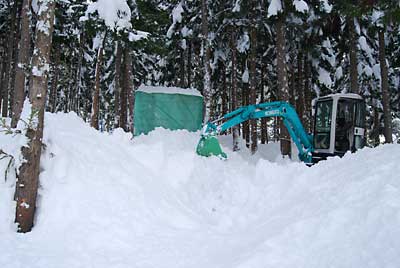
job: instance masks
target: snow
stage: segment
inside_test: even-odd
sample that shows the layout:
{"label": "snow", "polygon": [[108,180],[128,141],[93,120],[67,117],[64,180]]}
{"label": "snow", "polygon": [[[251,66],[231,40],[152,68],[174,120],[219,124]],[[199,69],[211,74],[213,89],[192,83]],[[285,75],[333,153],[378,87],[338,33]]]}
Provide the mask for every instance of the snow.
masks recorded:
{"label": "snow", "polygon": [[369,45],[368,46],[367,40],[365,36],[360,36],[358,41],[359,41],[360,48],[367,53],[368,57],[372,57],[372,50]]}
{"label": "snow", "polygon": [[140,31],[136,31],[135,33],[130,32],[128,36],[129,41],[133,42],[134,41],[138,41],[144,39],[146,39],[148,37],[149,33],[147,32]]}
{"label": "snow", "polygon": [[[131,140],[131,136],[118,129],[111,135],[93,130],[74,114],[46,114],[44,142],[46,146],[42,159],[42,168],[36,224],[32,233],[16,234],[13,222],[15,204],[13,197],[14,182],[0,180],[0,268],[29,267],[69,267],[157,267],[192,268],[219,267],[224,268],[285,267],[396,267],[400,260],[400,216],[399,145],[386,145],[322,162],[310,168],[301,163],[286,161],[274,163],[260,158],[254,161],[244,148],[237,154],[225,148],[229,157],[228,161],[197,156],[194,152],[199,134],[182,131],[169,131],[160,129]],[[0,146],[18,147],[1,135]]]}
{"label": "snow", "polygon": [[295,6],[296,11],[303,13],[308,12],[309,10],[307,3],[302,0],[294,0],[293,2],[294,8]]}
{"label": "snow", "polygon": [[268,8],[267,15],[268,18],[272,16],[275,16],[282,11],[282,5],[281,0],[271,0],[271,2]]}
{"label": "snow", "polygon": [[331,87],[333,82],[332,81],[331,76],[330,78],[330,73],[323,68],[321,66],[319,69],[319,74],[318,78],[319,82],[329,88],[330,87]]}
{"label": "snow", "polygon": [[333,7],[328,1],[329,0],[321,0],[321,3],[324,11],[328,13],[330,13],[331,12]]}
{"label": "snow", "polygon": [[232,10],[232,12],[240,12],[241,8],[240,3],[241,5],[241,0],[235,0],[235,2],[234,6]]}
{"label": "snow", "polygon": [[126,29],[131,29],[132,27],[130,20],[131,18],[131,11],[129,5],[127,4],[127,0],[98,0],[97,2],[93,2],[88,5],[87,13],[91,14],[97,11],[100,17],[100,18],[104,20],[106,26],[113,30],[119,31]]}
{"label": "snow", "polygon": [[147,93],[151,94],[155,93],[170,94],[179,94],[195,96],[202,96],[200,92],[197,90],[193,88],[186,88],[172,87],[152,86],[148,86],[142,85],[136,90],[138,91]]}
{"label": "snow", "polygon": [[167,32],[167,37],[170,38],[171,38],[176,24],[182,22],[182,15],[184,12],[183,6],[181,1],[177,6],[175,6],[172,12],[172,23],[170,27]]}

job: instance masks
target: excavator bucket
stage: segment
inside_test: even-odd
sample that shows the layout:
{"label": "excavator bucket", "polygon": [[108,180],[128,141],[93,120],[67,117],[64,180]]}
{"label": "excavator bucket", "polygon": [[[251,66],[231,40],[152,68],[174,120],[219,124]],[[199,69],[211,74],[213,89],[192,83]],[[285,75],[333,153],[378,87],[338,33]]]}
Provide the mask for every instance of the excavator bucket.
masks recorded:
{"label": "excavator bucket", "polygon": [[202,136],[197,146],[196,152],[198,155],[208,157],[213,155],[221,158],[226,159],[227,157],[226,153],[223,152],[218,140],[215,136],[211,135],[202,135]]}

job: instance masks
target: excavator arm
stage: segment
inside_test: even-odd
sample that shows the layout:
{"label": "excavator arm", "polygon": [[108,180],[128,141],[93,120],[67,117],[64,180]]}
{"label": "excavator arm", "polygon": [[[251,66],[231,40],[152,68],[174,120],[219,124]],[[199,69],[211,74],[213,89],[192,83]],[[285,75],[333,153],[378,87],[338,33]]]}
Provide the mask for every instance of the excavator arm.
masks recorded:
{"label": "excavator arm", "polygon": [[[197,148],[197,153],[205,156],[214,155],[227,156],[221,150],[218,142],[215,137],[217,135],[236,125],[248,120],[253,119],[273,117],[278,117],[282,118],[284,124],[297,147],[299,152],[299,156],[300,160],[306,163],[312,163],[312,157],[311,153],[313,152],[312,136],[306,132],[294,108],[288,102],[276,101],[278,102],[261,103],[261,104],[245,106],[239,108],[214,121],[207,123],[203,128],[202,133],[202,137]],[[206,149],[204,149],[208,146],[217,148],[217,153],[213,153]]]}

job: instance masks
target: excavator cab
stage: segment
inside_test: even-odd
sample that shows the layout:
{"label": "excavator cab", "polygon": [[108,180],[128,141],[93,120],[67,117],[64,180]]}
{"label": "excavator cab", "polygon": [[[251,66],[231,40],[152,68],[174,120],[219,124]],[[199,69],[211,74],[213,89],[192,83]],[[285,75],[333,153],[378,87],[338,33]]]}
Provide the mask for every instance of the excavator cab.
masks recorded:
{"label": "excavator cab", "polygon": [[349,151],[353,152],[364,147],[365,141],[365,103],[362,97],[356,94],[333,94],[313,100],[314,126],[313,146],[314,150],[312,154],[312,162],[316,163],[330,156],[342,156]]}

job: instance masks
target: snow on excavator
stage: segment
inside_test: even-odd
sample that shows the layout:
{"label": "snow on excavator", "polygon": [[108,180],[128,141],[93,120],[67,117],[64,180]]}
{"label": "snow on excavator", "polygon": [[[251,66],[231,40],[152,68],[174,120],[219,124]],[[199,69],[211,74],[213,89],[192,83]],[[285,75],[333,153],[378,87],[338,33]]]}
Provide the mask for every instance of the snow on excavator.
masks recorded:
{"label": "snow on excavator", "polygon": [[289,103],[281,101],[245,106],[239,108],[214,121],[206,123],[203,127],[201,137],[196,150],[197,154],[203,156],[209,156],[214,155],[223,158],[227,158],[227,155],[223,152],[216,136],[230,128],[243,122],[252,119],[271,117],[280,117],[297,147],[299,154],[299,159],[307,164],[312,164],[331,156],[343,156],[348,150],[353,152],[364,147],[365,139],[365,103],[362,97],[356,94],[333,94],[322,97],[313,100],[314,134],[307,134],[296,111]]}

